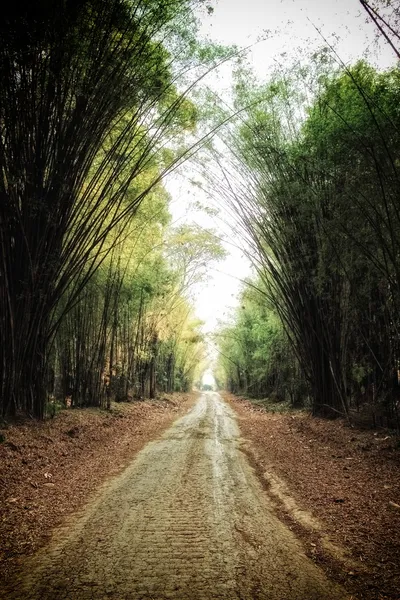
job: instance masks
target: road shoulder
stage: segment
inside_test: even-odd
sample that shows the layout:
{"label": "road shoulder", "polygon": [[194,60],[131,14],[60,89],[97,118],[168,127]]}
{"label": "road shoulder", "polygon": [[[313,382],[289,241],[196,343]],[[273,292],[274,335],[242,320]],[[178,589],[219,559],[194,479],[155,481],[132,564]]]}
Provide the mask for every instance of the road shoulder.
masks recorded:
{"label": "road shoulder", "polygon": [[334,422],[311,418],[303,413],[272,414],[246,400],[237,398],[229,394],[222,394],[237,414],[238,422],[243,440],[241,446],[274,504],[277,514],[297,535],[303,542],[306,554],[338,582],[352,590],[356,597],[376,599],[397,598],[400,587],[400,546],[399,541],[400,511],[394,505],[400,500],[400,486],[399,477],[400,453],[392,440],[381,433],[351,429],[341,421]]}

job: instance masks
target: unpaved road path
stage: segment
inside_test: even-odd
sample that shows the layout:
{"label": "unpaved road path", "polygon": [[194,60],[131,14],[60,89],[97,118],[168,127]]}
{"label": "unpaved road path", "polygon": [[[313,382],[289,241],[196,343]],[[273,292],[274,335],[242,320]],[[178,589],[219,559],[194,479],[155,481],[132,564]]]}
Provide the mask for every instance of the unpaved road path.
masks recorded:
{"label": "unpaved road path", "polygon": [[240,447],[239,431],[232,411],[215,392],[201,395],[189,413],[175,422],[160,439],[147,445],[121,475],[102,487],[97,497],[82,514],[56,535],[52,543],[27,562],[21,579],[2,597],[21,600],[95,600],[100,599],[129,600],[163,600],[168,598],[183,600],[253,600],[257,599],[336,600],[348,597],[345,592],[329,580],[305,555],[300,544],[289,529],[275,516],[267,494],[262,488]]}

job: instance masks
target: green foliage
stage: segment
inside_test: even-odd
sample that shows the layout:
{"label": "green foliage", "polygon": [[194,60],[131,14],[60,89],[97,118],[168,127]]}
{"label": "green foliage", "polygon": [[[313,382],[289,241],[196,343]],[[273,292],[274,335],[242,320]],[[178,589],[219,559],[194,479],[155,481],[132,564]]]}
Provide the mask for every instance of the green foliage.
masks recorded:
{"label": "green foliage", "polygon": [[295,391],[301,384],[296,379],[297,363],[281,322],[276,313],[271,307],[265,296],[265,288],[261,281],[249,282],[249,287],[245,287],[241,293],[240,304],[233,317],[232,323],[222,325],[216,336],[217,343],[219,350],[219,364],[225,373],[225,385],[232,391],[246,394],[252,397],[264,398],[268,396],[277,400],[286,400],[294,404],[299,402]]}
{"label": "green foliage", "polygon": [[171,231],[167,247],[168,256],[171,263],[177,267],[182,274],[182,282],[185,287],[190,286],[200,281],[206,276],[208,265],[213,261],[217,261],[223,259],[226,253],[214,231],[213,230],[205,229],[197,225],[190,225],[186,224],[175,228]]}
{"label": "green foliage", "polygon": [[[155,352],[155,326],[143,325],[151,303],[175,288],[178,275],[168,268],[162,251],[151,254],[154,247],[165,242],[160,234],[169,218],[164,202],[165,192],[157,186],[163,174],[185,156],[188,144],[183,143],[183,135],[194,132],[199,113],[187,90],[200,75],[198,58],[214,64],[224,49],[196,43],[196,21],[192,11],[200,3],[189,0],[85,0],[74,2],[38,0],[29,4],[8,5],[3,11],[0,26],[0,118],[3,132],[0,145],[1,177],[0,223],[3,259],[0,266],[0,277],[7,290],[1,300],[0,413],[6,415],[20,411],[43,418],[49,380],[61,377],[64,397],[72,385],[74,402],[99,403],[106,370],[125,372],[125,365],[119,367],[116,348],[123,319],[125,339],[143,356],[152,357],[153,362],[139,361],[143,388],[149,370],[154,384]],[[129,328],[126,324],[128,307],[134,312]],[[145,230],[148,243],[135,244]],[[191,82],[183,76],[193,70]],[[65,371],[59,374],[57,360]],[[66,339],[68,331],[76,342]],[[139,209],[146,198],[147,207]]]}
{"label": "green foliage", "polygon": [[199,279],[201,269],[206,270],[208,262],[224,255],[212,233],[188,226],[172,230],[169,225],[168,196],[162,186],[158,185],[146,197],[138,209],[129,232],[122,243],[114,244],[89,282],[84,286],[80,299],[64,317],[56,337],[56,351],[53,357],[55,378],[53,393],[62,401],[69,397],[72,405],[108,406],[112,397],[119,401],[137,397],[155,396],[157,392],[187,391],[191,389],[194,380],[200,376],[205,357],[205,347],[200,322],[194,318],[189,296],[190,286]]}
{"label": "green foliage", "polygon": [[[302,396],[311,395],[313,412],[329,416],[348,414],[349,407],[357,406],[369,396],[380,398],[391,417],[395,414],[397,381],[395,375],[399,359],[398,310],[400,299],[400,246],[398,196],[400,175],[397,157],[400,131],[399,110],[400,72],[398,68],[379,73],[362,60],[351,68],[333,69],[319,56],[308,72],[314,83],[310,97],[298,90],[297,84],[305,72],[271,80],[268,85],[248,90],[240,76],[237,87],[237,104],[244,107],[245,118],[238,124],[234,144],[236,153],[240,158],[243,189],[228,198],[252,247],[255,265],[264,285],[264,294],[287,334],[287,342],[301,372]],[[268,314],[248,316],[245,301],[242,316],[236,316],[234,328],[229,333],[235,340],[229,354],[227,343],[222,350],[230,357],[224,366],[232,381],[231,386],[249,390],[269,368],[268,360],[257,370],[258,352],[267,360],[279,339]],[[284,360],[277,368],[284,374],[287,367]]]}

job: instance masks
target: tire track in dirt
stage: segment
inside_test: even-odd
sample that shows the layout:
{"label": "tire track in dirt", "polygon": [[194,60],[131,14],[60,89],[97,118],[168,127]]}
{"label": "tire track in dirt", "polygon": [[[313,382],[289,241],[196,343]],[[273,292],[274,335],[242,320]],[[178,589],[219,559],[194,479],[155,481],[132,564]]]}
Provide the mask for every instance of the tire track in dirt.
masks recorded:
{"label": "tire track in dirt", "polygon": [[272,506],[240,448],[239,432],[232,412],[217,393],[202,394],[191,411],[177,422],[158,440],[147,445],[121,475],[101,488],[97,497],[71,525],[59,531],[49,546],[27,561],[21,580],[2,597],[17,600],[95,600],[99,599],[138,600],[210,600],[217,599],[242,600],[259,599],[334,600],[348,597],[346,593],[333,583],[306,557],[298,540],[274,515]]}

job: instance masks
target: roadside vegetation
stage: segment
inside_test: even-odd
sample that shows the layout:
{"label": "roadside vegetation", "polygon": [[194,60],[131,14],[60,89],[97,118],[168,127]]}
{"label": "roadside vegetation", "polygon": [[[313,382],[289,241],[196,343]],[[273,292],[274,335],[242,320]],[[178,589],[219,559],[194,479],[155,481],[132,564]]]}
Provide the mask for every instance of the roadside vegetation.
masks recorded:
{"label": "roadside vegetation", "polygon": [[[275,74],[266,85],[245,85],[252,75],[245,69],[236,76],[236,104],[244,107],[239,123],[228,132],[233,149],[231,166],[224,170],[221,194],[236,217],[239,229],[245,237],[255,274],[243,289],[240,304],[230,321],[222,325],[217,335],[220,370],[227,388],[236,393],[288,402],[293,406],[309,406],[315,416],[348,417],[355,412],[362,412],[370,424],[400,428],[400,406],[399,367],[400,243],[399,196],[400,72],[398,66],[386,71],[379,71],[363,60],[349,66],[341,64],[328,48],[315,56],[310,65]],[[395,51],[399,55],[399,19],[393,6],[390,34]],[[377,26],[383,22],[376,16]]]}
{"label": "roadside vegetation", "polygon": [[[186,391],[201,380],[208,352],[199,321],[194,314],[191,290],[206,274],[209,263],[225,256],[216,232],[172,223],[163,178],[203,147],[212,194],[229,208],[254,266],[254,277],[245,284],[236,314],[216,332],[220,361],[215,373],[219,384],[234,392],[310,408],[314,415],[334,417],[361,411],[370,422],[399,429],[400,375],[399,321],[400,291],[399,130],[400,75],[398,66],[380,72],[363,59],[352,65],[342,65],[333,48],[325,47],[305,64],[285,70],[281,65],[264,85],[256,80],[243,58],[234,70],[233,109],[217,101],[202,84],[203,77],[232,54],[232,49],[197,41],[198,17],[212,13],[212,6],[200,0],[178,0],[158,2],[86,0],[76,4],[38,0],[30,5],[6,8],[1,26],[0,65],[1,178],[0,229],[0,413],[4,420],[20,414],[41,418],[66,405],[110,407],[111,401],[155,396],[157,392]],[[375,22],[378,39],[385,40],[399,59],[399,11],[394,3],[360,1],[367,17]],[[210,133],[219,132],[214,144]]]}
{"label": "roadside vegetation", "polygon": [[195,13],[210,11],[202,1],[88,0],[73,2],[39,0],[7,6],[0,27],[0,165],[0,247],[0,415],[5,419],[23,414],[41,419],[60,405],[85,406],[109,406],[112,398],[155,396],[155,391],[189,390],[205,355],[199,320],[194,316],[189,291],[194,279],[201,277],[205,263],[224,254],[209,233],[170,224],[169,199],[161,178],[182,162],[193,147],[198,111],[188,96],[193,85],[227,55],[225,49],[199,43],[196,38],[197,22]]}
{"label": "roadside vegetation", "polygon": [[[380,70],[364,59],[345,65],[327,43],[304,64],[280,65],[267,81],[259,82],[247,64],[244,51],[199,41],[199,22],[213,14],[212,0],[32,0],[10,3],[3,7],[0,31],[0,502],[5,509],[0,520],[0,574],[14,583],[19,561],[45,543],[53,527],[87,500],[104,480],[117,472],[195,402],[190,390],[228,390],[225,396],[239,414],[241,437],[224,440],[247,455],[269,495],[274,510],[307,545],[306,554],[341,582],[364,598],[398,598],[400,489],[398,481],[400,405],[400,9],[396,0],[358,0],[364,16],[375,23],[377,40],[388,44],[399,62],[390,69]],[[210,268],[225,257],[227,244],[237,245],[250,259],[253,270],[241,289],[238,305],[208,338],[195,311],[195,291],[211,281]],[[218,225],[223,211],[230,226],[228,235],[183,218],[174,223],[170,198],[165,177],[177,171],[193,184],[193,205]],[[234,56],[232,93],[221,99],[203,79]],[[194,421],[197,453],[203,452],[210,427]],[[192,467],[202,454],[193,454],[186,470],[195,480],[201,470]],[[190,502],[206,503],[206,497],[189,492]],[[363,431],[352,426],[357,423],[386,431]],[[207,484],[224,485],[223,479],[207,477]],[[205,382],[212,369],[216,385]],[[212,73],[222,86],[225,74]],[[251,548],[252,556],[262,548],[258,543]]]}

